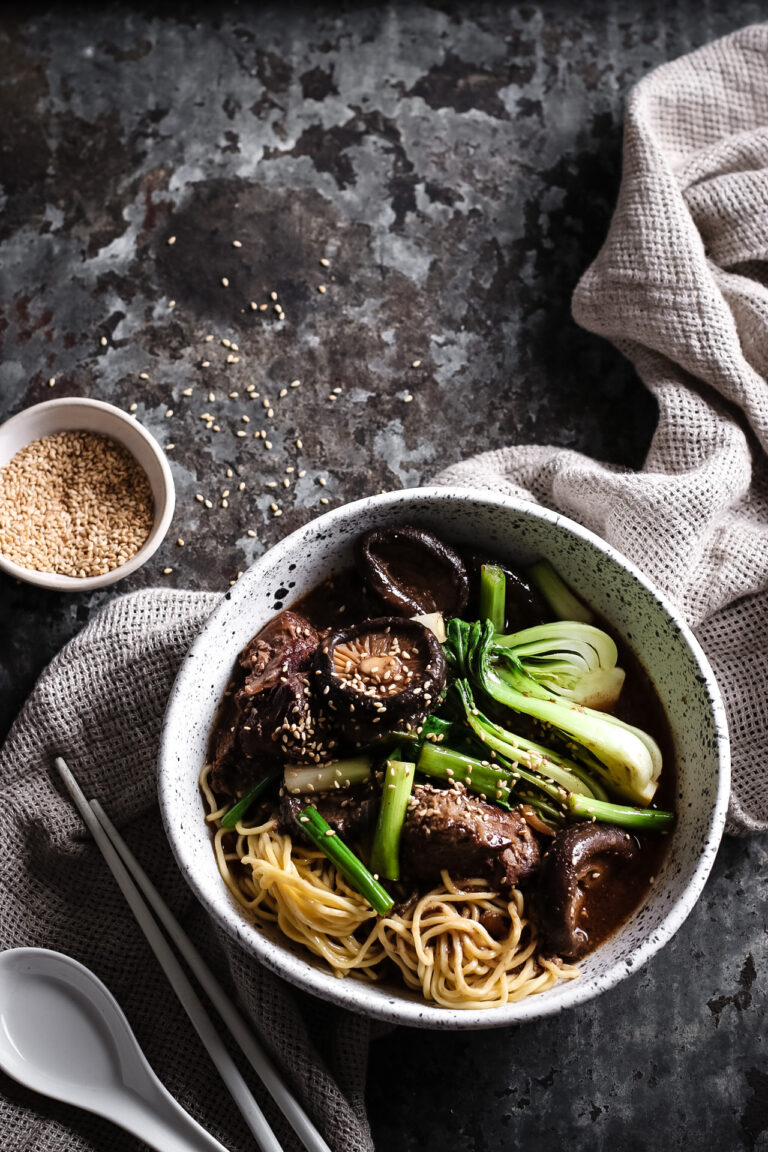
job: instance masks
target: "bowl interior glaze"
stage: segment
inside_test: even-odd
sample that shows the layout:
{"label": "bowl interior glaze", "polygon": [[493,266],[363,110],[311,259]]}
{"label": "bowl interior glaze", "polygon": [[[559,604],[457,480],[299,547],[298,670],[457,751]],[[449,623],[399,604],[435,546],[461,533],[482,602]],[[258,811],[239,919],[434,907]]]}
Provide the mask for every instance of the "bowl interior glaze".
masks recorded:
{"label": "bowl interior glaze", "polygon": [[[481,490],[436,488],[408,490],[365,499],[328,513],[292,534],[253,564],[210,617],[182,665],[167,707],[159,760],[159,793],[166,831],[181,871],[209,914],[261,963],[305,990],[354,1011],[400,1024],[447,1029],[496,1027],[549,1015],[590,999],[633,972],[670,939],[695,903],[712,865],[722,833],[729,790],[728,742],[724,712],[714,677],[698,645],[677,613],[633,566],[592,533],[546,509]],[[240,649],[269,618],[331,574],[351,564],[353,540],[363,531],[374,526],[411,522],[431,529],[447,540],[483,548],[517,565],[545,557],[631,648],[651,676],[671,726],[677,765],[677,822],[662,869],[649,896],[622,929],[581,962],[582,977],[525,1000],[489,1010],[449,1010],[431,1006],[408,989],[334,977],[321,963],[277,933],[254,926],[232,899],[218,873],[197,782],[217,706]]]}

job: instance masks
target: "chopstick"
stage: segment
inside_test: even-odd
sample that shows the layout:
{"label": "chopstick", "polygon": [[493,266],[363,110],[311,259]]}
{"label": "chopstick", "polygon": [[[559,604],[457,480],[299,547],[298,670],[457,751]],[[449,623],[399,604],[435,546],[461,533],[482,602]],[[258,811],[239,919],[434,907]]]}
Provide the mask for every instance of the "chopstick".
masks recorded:
{"label": "chopstick", "polygon": [[263,1113],[219,1036],[211,1019],[148,908],[147,902],[164,926],[252,1066],[298,1136],[309,1152],[332,1152],[300,1104],[292,1095],[221,986],[179,924],[97,801],[88,801],[64,760],[59,757],[54,761],[59,774],[122,892],[138,924],[248,1126],[263,1152],[283,1152]]}

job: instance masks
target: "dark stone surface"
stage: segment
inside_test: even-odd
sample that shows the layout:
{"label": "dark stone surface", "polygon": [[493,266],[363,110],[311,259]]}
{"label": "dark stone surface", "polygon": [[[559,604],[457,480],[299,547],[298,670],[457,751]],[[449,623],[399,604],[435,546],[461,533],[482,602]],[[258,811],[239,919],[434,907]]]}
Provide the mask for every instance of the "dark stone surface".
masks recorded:
{"label": "dark stone surface", "polygon": [[[174,525],[155,560],[127,582],[95,595],[65,597],[0,580],[0,727],[4,731],[45,661],[113,594],[155,584],[219,589],[283,534],[329,507],[380,489],[416,485],[458,458],[510,442],[556,442],[630,467],[640,465],[654,427],[654,405],[615,350],[575,326],[568,313],[571,289],[602,241],[619,184],[621,113],[628,88],[653,66],[762,16],[759,3],[619,0],[581,4],[552,0],[540,4],[264,5],[5,8],[0,18],[0,419],[51,396],[82,393],[129,407],[169,450],[179,499]],[[766,842],[725,843],[704,896],[676,940],[639,975],[583,1009],[517,1030],[454,1036],[397,1032],[373,1046],[369,1106],[379,1148],[400,1152],[424,1150],[768,1148],[768,1073],[765,1060]],[[239,363],[227,365],[223,337],[238,344]],[[221,431],[206,430],[200,413],[213,413]],[[271,452],[251,434],[270,429]],[[209,512],[193,498],[198,491],[214,500]],[[261,396],[244,400],[249,383]]]}

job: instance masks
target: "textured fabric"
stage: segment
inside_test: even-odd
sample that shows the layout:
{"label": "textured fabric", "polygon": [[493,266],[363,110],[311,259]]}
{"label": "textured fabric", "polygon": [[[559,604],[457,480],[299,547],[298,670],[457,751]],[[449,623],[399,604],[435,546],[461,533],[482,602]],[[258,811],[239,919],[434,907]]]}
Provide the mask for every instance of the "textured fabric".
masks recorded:
{"label": "textured fabric", "polygon": [[[169,986],[100,855],[59,782],[52,760],[63,754],[87,794],[103,803],[179,920],[230,990],[236,990],[258,1033],[335,1152],[370,1152],[372,1146],[363,1104],[369,1025],[366,1020],[303,997],[259,966],[228,939],[218,936],[178,871],[163,832],[156,799],[156,755],[163,712],[180,660],[215,604],[216,595],[150,590],[115,599],[56,657],[40,678],[0,753],[0,949],[39,945],[67,953],[93,969],[120,1002],[153,1068],[180,1103],[233,1152],[253,1149],[253,1140]],[[0,1074],[0,1144],[4,1152],[75,1152],[137,1149],[138,1142],[101,1120],[62,1106],[52,1106]],[[302,1147],[245,1066],[244,1070],[282,1145],[289,1151]]]}
{"label": "textured fabric", "polygon": [[749,27],[655,70],[633,89],[626,113],[622,185],[608,238],[573,294],[573,315],[579,324],[612,340],[632,362],[659,405],[659,423],[643,468],[639,473],[599,463],[573,451],[540,446],[513,447],[475,457],[440,474],[439,482],[472,484],[531,499],[574,518],[602,536],[645,571],[682,610],[709,657],[724,696],[732,739],[733,781],[728,830],[740,833],[768,830],[768,711],[764,703],[768,664],[768,260],[768,24]]}

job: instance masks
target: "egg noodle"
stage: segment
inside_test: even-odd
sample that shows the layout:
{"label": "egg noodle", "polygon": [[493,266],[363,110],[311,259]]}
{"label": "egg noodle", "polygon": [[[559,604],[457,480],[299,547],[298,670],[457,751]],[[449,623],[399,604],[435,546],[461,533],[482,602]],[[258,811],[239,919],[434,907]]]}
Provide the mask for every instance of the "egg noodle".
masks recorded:
{"label": "egg noodle", "polygon": [[523,895],[515,888],[509,899],[491,890],[482,878],[454,882],[446,870],[441,873],[442,884],[412,901],[401,911],[381,918],[317,848],[293,843],[290,835],[279,833],[275,819],[254,826],[241,821],[230,831],[219,824],[228,806],[220,807],[208,781],[210,766],[205,764],[199,781],[208,811],[206,821],[215,828],[214,847],[219,870],[234,899],[261,924],[276,924],[283,934],[323,958],[338,977],[354,972],[375,981],[385,975],[388,960],[396,965],[405,984],[439,1006],[461,1009],[493,1008],[548,989],[562,979],[572,980],[580,974],[577,967],[539,954],[537,928],[525,917]]}

